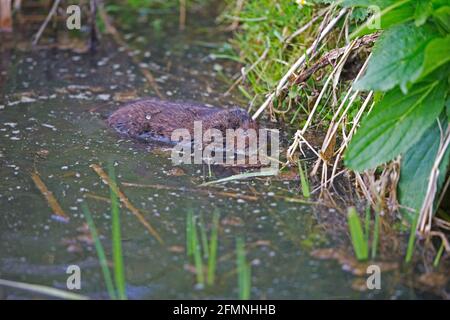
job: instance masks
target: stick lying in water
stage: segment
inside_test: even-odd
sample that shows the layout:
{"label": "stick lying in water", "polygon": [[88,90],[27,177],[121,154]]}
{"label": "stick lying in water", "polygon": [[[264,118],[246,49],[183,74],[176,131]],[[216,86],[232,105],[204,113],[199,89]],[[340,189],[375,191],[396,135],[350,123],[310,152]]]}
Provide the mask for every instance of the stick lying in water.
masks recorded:
{"label": "stick lying in water", "polygon": [[153,188],[159,190],[167,190],[185,192],[189,192],[196,193],[194,192],[205,194],[209,194],[221,196],[252,201],[257,201],[258,197],[254,196],[229,192],[218,191],[199,189],[192,189],[186,188],[174,187],[158,184],[143,184],[131,183],[123,182],[122,185],[126,187],[149,188]]}
{"label": "stick lying in water", "polygon": [[53,211],[53,213],[57,216],[62,218],[65,220],[69,220],[69,217],[64,211],[57,201],[53,194],[46,186],[42,180],[37,172],[31,172],[31,177],[36,186],[45,198],[46,199],[48,204]]}
{"label": "stick lying in water", "polygon": [[150,233],[152,235],[162,244],[164,243],[158,232],[149,224],[146,220],[142,214],[128,199],[125,195],[103,170],[98,164],[93,164],[89,166],[102,178],[104,182],[108,184],[113,192],[118,196],[120,200],[137,218],[146,228]]}

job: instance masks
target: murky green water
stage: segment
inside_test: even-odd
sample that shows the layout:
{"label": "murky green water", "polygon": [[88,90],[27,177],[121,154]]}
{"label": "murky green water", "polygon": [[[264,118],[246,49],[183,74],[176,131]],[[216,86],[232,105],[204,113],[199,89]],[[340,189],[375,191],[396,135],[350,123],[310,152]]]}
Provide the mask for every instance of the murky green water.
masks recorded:
{"label": "murky green water", "polygon": [[[237,277],[235,270],[235,238],[242,236],[247,244],[247,255],[252,267],[252,284],[251,297],[255,299],[275,298],[414,298],[416,294],[383,274],[382,290],[360,293],[350,288],[354,277],[342,271],[340,265],[332,261],[317,261],[309,255],[308,244],[312,238],[314,246],[333,247],[332,243],[317,234],[315,208],[280,200],[276,195],[295,197],[298,193],[298,181],[251,180],[232,183],[208,189],[255,196],[256,200],[230,198],[201,191],[196,187],[208,176],[208,169],[200,166],[183,166],[184,175],[171,175],[173,167],[167,154],[149,151],[149,146],[122,139],[104,125],[104,117],[120,103],[113,100],[120,95],[152,96],[148,84],[125,52],[106,39],[95,55],[52,49],[41,49],[33,52],[2,48],[3,64],[9,67],[1,76],[6,79],[1,90],[0,115],[0,278],[48,286],[66,290],[67,266],[80,265],[82,273],[82,289],[76,292],[95,298],[108,298],[95,251],[83,226],[85,221],[80,208],[80,201],[88,201],[108,256],[111,257],[111,220],[108,203],[98,197],[109,198],[109,189],[89,166],[93,164],[105,165],[111,160],[115,161],[119,184],[132,203],[141,210],[165,241],[165,245],[159,244],[126,208],[122,209],[122,230],[128,298],[238,298]],[[126,37],[145,68],[152,71],[161,90],[168,98],[199,101],[216,105],[231,106],[233,101],[222,96],[227,86],[221,82],[219,72],[231,73],[231,68],[209,58],[214,46],[224,42],[226,36],[192,22],[185,33],[170,31],[157,35],[144,31],[131,33]],[[214,209],[218,209],[221,217],[219,239],[217,282],[211,288],[199,289],[185,252],[186,213],[189,207],[201,215],[209,229]],[[54,218],[48,204],[31,179],[31,172],[36,170],[71,219],[67,223]],[[38,294],[0,287],[0,298],[39,298]],[[124,182],[167,186],[173,189],[126,187]],[[233,172],[220,172],[224,176]]]}

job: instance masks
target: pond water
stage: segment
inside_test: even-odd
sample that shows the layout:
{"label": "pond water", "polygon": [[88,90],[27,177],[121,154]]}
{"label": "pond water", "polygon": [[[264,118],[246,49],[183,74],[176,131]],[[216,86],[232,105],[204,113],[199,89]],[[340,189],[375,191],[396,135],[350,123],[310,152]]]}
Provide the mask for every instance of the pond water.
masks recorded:
{"label": "pond water", "polygon": [[[251,265],[251,297],[255,299],[350,298],[417,298],[416,293],[397,282],[390,274],[383,275],[382,290],[359,292],[351,289],[355,276],[345,272],[337,262],[313,259],[309,253],[311,247],[334,247],[332,243],[319,233],[314,207],[286,201],[282,197],[298,197],[298,181],[281,181],[271,178],[246,180],[202,188],[197,187],[210,175],[207,167],[186,165],[175,171],[167,153],[122,138],[105,126],[104,119],[126,97],[155,96],[151,88],[126,50],[105,37],[96,54],[46,48],[32,50],[2,47],[3,66],[0,109],[0,278],[47,286],[66,290],[66,270],[69,265],[78,265],[81,269],[81,289],[75,292],[94,298],[108,298],[96,252],[91,242],[80,206],[81,201],[88,202],[107,255],[111,258],[111,220],[108,187],[89,166],[96,163],[106,169],[108,161],[114,161],[119,186],[131,202],[159,232],[165,244],[160,244],[126,208],[122,207],[121,225],[127,294],[130,299],[215,298],[238,298],[235,250],[236,237],[241,237],[245,240],[247,259]],[[128,44],[144,68],[152,72],[163,95],[170,99],[191,100],[226,107],[236,104],[236,100],[222,95],[228,87],[220,78],[222,74],[229,75],[237,70],[236,66],[210,57],[226,40],[227,35],[218,31],[211,19],[199,21],[190,18],[187,30],[181,33],[174,27],[155,33],[142,26],[141,31],[124,32]],[[216,284],[202,289],[197,286],[192,261],[186,254],[186,216],[189,208],[202,218],[209,231],[214,210],[220,211],[220,225]],[[46,200],[30,177],[36,171],[70,219],[66,222],[55,218]],[[0,286],[0,298],[44,298],[39,294]],[[213,179],[234,173],[213,171]],[[147,187],[132,187],[126,183],[143,184]]]}

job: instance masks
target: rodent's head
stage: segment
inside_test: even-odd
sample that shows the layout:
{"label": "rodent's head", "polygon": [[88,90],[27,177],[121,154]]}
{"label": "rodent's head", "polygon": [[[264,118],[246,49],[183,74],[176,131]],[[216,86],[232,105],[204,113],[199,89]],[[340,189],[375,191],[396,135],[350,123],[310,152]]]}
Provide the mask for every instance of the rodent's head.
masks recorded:
{"label": "rodent's head", "polygon": [[232,108],[234,109],[226,110],[224,111],[226,122],[226,128],[229,129],[238,129],[240,128],[244,130],[253,129],[257,130],[258,126],[256,122],[251,118],[247,111],[244,110],[239,108]]}

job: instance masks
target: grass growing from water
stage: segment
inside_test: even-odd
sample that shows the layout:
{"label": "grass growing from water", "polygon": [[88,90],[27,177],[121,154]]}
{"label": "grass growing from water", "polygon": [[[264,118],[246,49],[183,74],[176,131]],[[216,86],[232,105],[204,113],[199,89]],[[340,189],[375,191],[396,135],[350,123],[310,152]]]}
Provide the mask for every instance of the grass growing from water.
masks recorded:
{"label": "grass growing from water", "polygon": [[202,261],[201,245],[198,239],[197,229],[196,224],[196,218],[193,214],[192,208],[187,213],[186,230],[186,250],[188,257],[193,258],[196,272],[196,278],[197,284],[203,286],[204,284],[203,262]]}
{"label": "grass growing from water", "polygon": [[[119,299],[123,300],[127,299],[125,278],[123,261],[122,248],[121,238],[120,215],[119,204],[117,196],[111,187],[110,189],[111,206],[112,226],[112,246],[113,250],[114,272],[114,277]],[[109,176],[113,184],[116,185],[115,173],[113,164],[109,163],[108,170]]]}
{"label": "grass growing from water", "polygon": [[203,264],[201,250],[201,245],[198,240],[198,237],[196,224],[195,217],[193,217],[192,226],[193,224],[192,239],[193,251],[194,257],[194,261],[196,273],[197,283],[199,285],[204,286],[205,281],[204,279]]}
{"label": "grass growing from water", "polygon": [[411,225],[410,231],[410,235],[409,237],[407,250],[405,258],[405,262],[407,263],[411,262],[413,256],[415,244],[416,234],[417,225],[418,221],[418,217],[416,217],[414,221]]}
{"label": "grass growing from water", "polygon": [[117,297],[114,287],[113,282],[109,268],[107,259],[102,245],[99,238],[98,233],[96,228],[91,214],[87,204],[84,201],[81,206],[83,212],[91,234],[92,238],[94,241],[95,247],[101,268],[106,287],[110,298],[115,300]]}
{"label": "grass growing from water", "polygon": [[[195,268],[197,285],[204,286],[205,282],[203,259],[207,259],[207,276],[206,281],[209,286],[213,285],[215,281],[215,277],[217,262],[218,239],[219,219],[220,216],[218,210],[214,211],[210,238],[207,237],[207,229],[203,220],[203,216],[200,216],[197,229],[197,216],[194,215],[192,209],[190,209],[187,214],[186,221],[186,248],[187,256],[193,260]],[[201,235],[199,240],[198,231]]]}
{"label": "grass growing from water", "polygon": [[358,260],[363,261],[368,259],[368,254],[369,254],[367,238],[364,234],[359,217],[354,207],[349,208],[347,216],[348,220],[348,224],[350,232],[352,244],[355,252],[355,254]]}
{"label": "grass growing from water", "polygon": [[433,267],[437,268],[439,266],[440,260],[442,256],[444,249],[444,242],[442,242],[440,247],[433,262]]}
{"label": "grass growing from water", "polygon": [[377,251],[379,239],[379,235],[380,219],[380,215],[378,211],[375,212],[375,217],[373,233],[372,241],[371,256],[374,260],[377,254]]}
{"label": "grass growing from water", "polygon": [[245,244],[242,238],[236,238],[236,261],[237,267],[238,281],[239,299],[246,300],[250,299],[251,283],[251,268],[249,263],[247,263],[246,259]]}
{"label": "grass growing from water", "polygon": [[302,193],[305,198],[309,198],[310,196],[310,188],[308,179],[306,173],[307,173],[306,164],[304,169],[303,170],[301,162],[299,160],[298,165],[299,172],[301,187]]}
{"label": "grass growing from water", "polygon": [[218,237],[219,224],[219,220],[220,216],[218,210],[214,211],[212,229],[211,231],[210,242],[208,260],[208,265],[207,282],[210,286],[214,284],[215,280],[215,274],[217,262]]}

